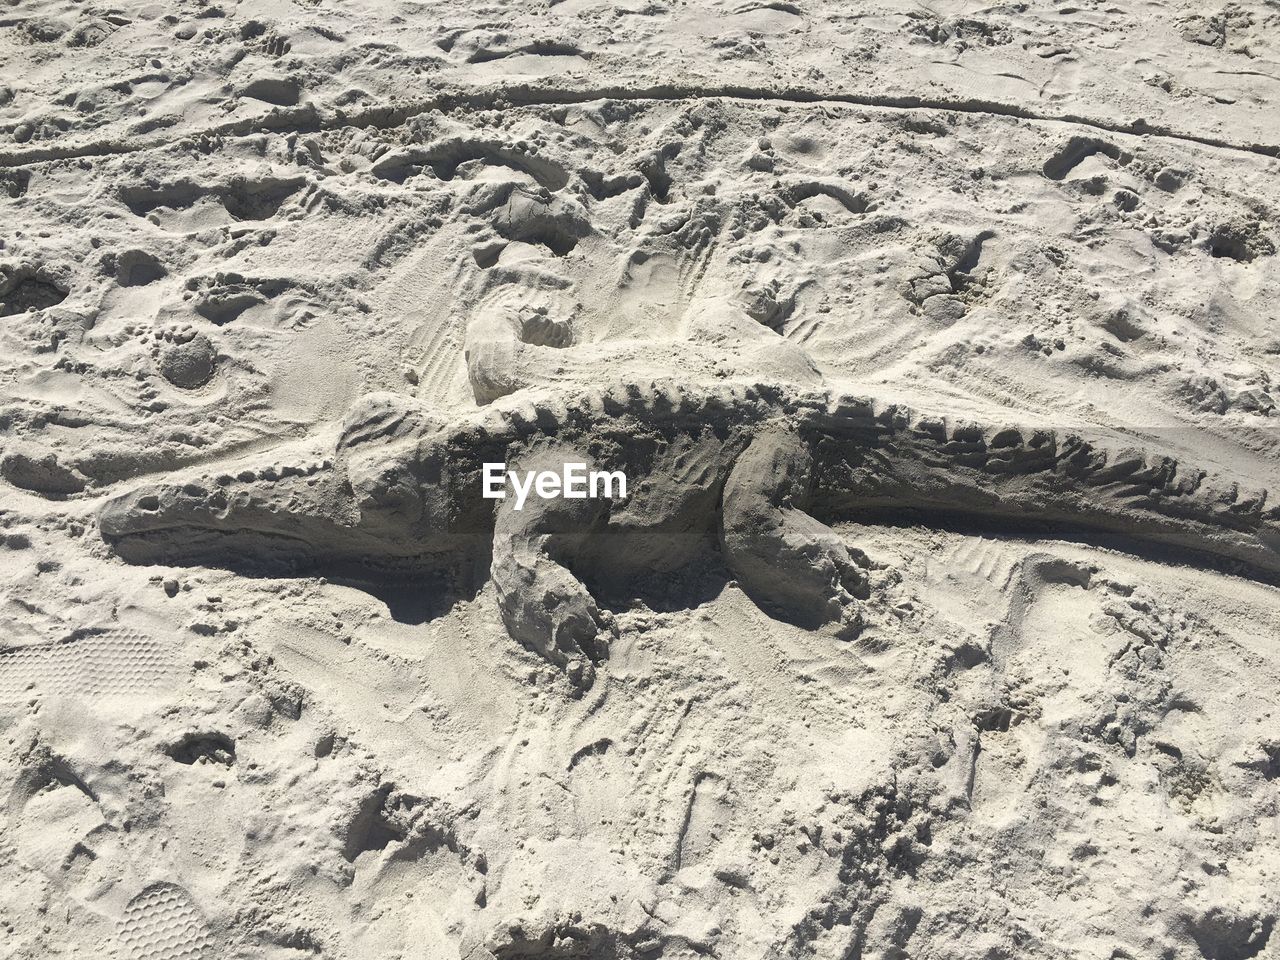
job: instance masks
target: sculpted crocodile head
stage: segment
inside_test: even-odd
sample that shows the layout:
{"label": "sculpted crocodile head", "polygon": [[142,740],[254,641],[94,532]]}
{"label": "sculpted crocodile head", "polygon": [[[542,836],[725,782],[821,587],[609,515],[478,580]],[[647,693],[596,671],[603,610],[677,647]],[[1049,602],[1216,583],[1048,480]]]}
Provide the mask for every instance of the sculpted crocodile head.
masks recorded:
{"label": "sculpted crocodile head", "polygon": [[125,560],[136,563],[194,563],[234,567],[250,565],[269,570],[305,568],[339,545],[348,550],[355,545],[352,503],[330,461],[321,461],[305,466],[266,466],[175,482],[154,483],[110,499],[99,512],[99,532]]}
{"label": "sculpted crocodile head", "polygon": [[439,425],[409,398],[377,393],[360,400],[348,416],[335,443],[321,438],[304,446],[278,448],[269,456],[226,466],[218,472],[147,484],[109,500],[99,512],[99,532],[124,559],[137,563],[183,562],[271,571],[319,569],[337,563],[407,566],[453,546],[440,535],[451,513],[447,491],[434,482],[442,453],[426,440]]}

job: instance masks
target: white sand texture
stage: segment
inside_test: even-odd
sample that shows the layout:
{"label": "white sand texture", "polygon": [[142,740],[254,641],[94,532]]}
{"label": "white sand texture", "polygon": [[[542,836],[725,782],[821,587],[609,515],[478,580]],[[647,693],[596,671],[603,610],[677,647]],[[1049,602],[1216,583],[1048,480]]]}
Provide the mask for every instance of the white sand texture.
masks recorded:
{"label": "white sand texture", "polygon": [[[993,5],[895,0],[6,0],[0,13],[0,958],[7,960],[1278,960],[1280,931],[1280,7],[1275,0],[1043,0]],[[486,463],[563,479],[564,465],[626,478],[626,493],[484,497]]]}

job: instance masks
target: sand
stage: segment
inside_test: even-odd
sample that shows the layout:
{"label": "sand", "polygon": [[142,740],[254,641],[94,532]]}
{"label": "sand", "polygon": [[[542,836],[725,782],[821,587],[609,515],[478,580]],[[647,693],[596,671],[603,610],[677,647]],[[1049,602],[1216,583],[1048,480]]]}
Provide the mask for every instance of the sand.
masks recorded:
{"label": "sand", "polygon": [[[0,957],[636,960],[640,958],[1263,958],[1280,956],[1280,592],[1280,360],[1280,10],[1273,3],[1016,5],[638,0],[517,4],[244,0],[94,5],[13,0],[0,25]],[[479,496],[480,463],[496,459],[526,470],[580,462],[627,470],[628,498],[496,503]]]}

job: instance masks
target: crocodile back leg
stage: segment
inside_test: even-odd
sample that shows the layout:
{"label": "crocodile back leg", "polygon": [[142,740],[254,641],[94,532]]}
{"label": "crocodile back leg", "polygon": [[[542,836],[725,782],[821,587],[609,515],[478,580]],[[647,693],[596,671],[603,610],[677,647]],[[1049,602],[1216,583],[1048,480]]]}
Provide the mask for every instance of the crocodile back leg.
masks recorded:
{"label": "crocodile back leg", "polygon": [[736,462],[724,489],[722,517],[722,545],[728,566],[746,593],[761,605],[782,618],[808,628],[826,628],[847,639],[855,636],[863,621],[860,599],[867,596],[867,577],[834,531],[805,512],[810,496],[813,462],[809,444],[793,431],[775,425],[760,431]]}

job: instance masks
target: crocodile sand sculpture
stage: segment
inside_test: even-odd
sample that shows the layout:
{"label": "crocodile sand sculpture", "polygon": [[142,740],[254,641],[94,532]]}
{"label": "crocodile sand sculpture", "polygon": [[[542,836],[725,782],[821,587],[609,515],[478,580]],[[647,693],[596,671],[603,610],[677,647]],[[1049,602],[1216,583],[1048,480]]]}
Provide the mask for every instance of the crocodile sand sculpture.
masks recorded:
{"label": "crocodile sand sculpture", "polygon": [[[1117,438],[949,421],[832,390],[763,384],[712,385],[656,380],[581,391],[520,390],[476,410],[446,419],[401,395],[371,394],[350,414],[329,456],[226,473],[152,483],[109,501],[100,512],[100,533],[126,561],[256,566],[258,572],[344,569],[375,580],[381,570],[414,576],[478,570],[491,578],[506,627],[513,637],[585,684],[607,652],[612,621],[580,579],[583,571],[609,570],[620,577],[675,570],[718,551],[723,564],[750,597],[775,616],[846,637],[858,632],[868,594],[868,559],[827,525],[841,520],[916,517],[937,522],[969,522],[1026,532],[1040,526],[1058,536],[1069,530],[1110,538],[1128,550],[1150,549],[1178,558],[1216,562],[1258,579],[1280,579],[1280,510],[1262,490],[1251,492],[1166,456],[1146,454]],[[523,509],[481,496],[483,463],[555,469],[569,460],[626,473],[631,485],[627,499],[530,499]]]}

